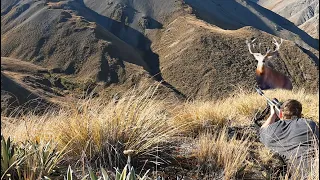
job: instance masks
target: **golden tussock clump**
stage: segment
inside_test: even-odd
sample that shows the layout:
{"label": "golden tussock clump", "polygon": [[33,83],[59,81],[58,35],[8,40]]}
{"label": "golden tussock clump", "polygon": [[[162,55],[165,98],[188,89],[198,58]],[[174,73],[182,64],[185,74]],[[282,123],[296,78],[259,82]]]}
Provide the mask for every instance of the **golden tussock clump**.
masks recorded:
{"label": "golden tussock clump", "polygon": [[[166,150],[172,149],[182,143],[183,139],[189,139],[195,146],[191,156],[195,159],[205,173],[210,169],[216,170],[223,169],[223,176],[227,179],[237,177],[237,172],[248,170],[248,154],[253,146],[250,139],[240,138],[236,136],[230,137],[227,130],[230,126],[243,126],[252,125],[252,119],[256,112],[266,107],[266,100],[256,93],[240,89],[223,100],[192,101],[180,102],[164,96],[158,96],[157,86],[133,88],[120,97],[107,101],[102,97],[83,99],[57,111],[50,111],[40,116],[31,113],[16,117],[2,117],[1,124],[1,130],[4,137],[11,137],[15,142],[34,141],[54,141],[60,150],[65,148],[64,163],[74,164],[78,169],[80,165],[76,162],[106,164],[111,168],[116,167],[123,167],[126,163],[126,157],[123,153],[124,150],[133,149],[132,162],[142,162],[147,159],[152,162],[156,156],[160,161],[159,153],[164,152],[165,156],[161,156],[161,160],[168,162],[167,157],[174,158],[174,154],[168,154]],[[319,123],[319,94],[310,94],[302,89],[293,91],[275,90],[265,91],[266,96],[283,101],[287,99],[296,99],[302,103],[304,117],[312,119]],[[272,158],[269,151],[263,150],[256,155],[262,164],[267,164]],[[309,177],[317,177],[318,160],[315,163]],[[213,165],[208,168],[208,164]]]}

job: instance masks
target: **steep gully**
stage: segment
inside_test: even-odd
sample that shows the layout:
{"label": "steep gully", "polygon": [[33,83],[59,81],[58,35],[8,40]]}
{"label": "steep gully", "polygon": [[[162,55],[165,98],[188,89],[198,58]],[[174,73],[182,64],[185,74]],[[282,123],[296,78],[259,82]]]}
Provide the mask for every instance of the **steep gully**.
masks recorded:
{"label": "steep gully", "polygon": [[[186,96],[172,85],[164,80],[161,74],[159,62],[159,55],[155,53],[151,50],[151,40],[139,31],[132,28],[126,25],[123,21],[119,22],[112,19],[108,17],[101,15],[87,7],[82,0],[80,2],[80,6],[84,10],[79,11],[81,16],[82,16],[86,19],[94,21],[98,24],[112,33],[120,39],[126,42],[140,51],[143,52],[142,56],[148,67],[142,67],[147,71],[153,76],[155,80],[159,82],[163,85],[172,90],[178,95],[183,98],[186,98]],[[149,17],[148,18],[151,25],[147,28],[161,28],[162,24],[154,19]],[[135,37],[139,40],[137,44],[129,39],[128,36],[123,37],[120,33],[123,29],[127,32],[130,32],[130,37]],[[137,64],[135,65],[142,66]]]}

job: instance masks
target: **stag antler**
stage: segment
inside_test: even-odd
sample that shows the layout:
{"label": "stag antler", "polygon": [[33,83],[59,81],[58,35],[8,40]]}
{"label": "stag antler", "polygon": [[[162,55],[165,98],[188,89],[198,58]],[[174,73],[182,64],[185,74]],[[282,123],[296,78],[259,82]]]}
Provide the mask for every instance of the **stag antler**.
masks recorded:
{"label": "stag antler", "polygon": [[275,44],[276,47],[275,50],[271,51],[273,50],[268,48],[267,52],[265,56],[272,56],[276,54],[277,52],[278,54],[278,50],[279,50],[281,45],[283,41],[282,37],[280,43],[280,45],[275,38],[272,39],[275,40],[271,43]]}
{"label": "stag antler", "polygon": [[[251,43],[253,47],[256,45],[254,43],[253,45],[252,43],[256,41],[256,37],[255,39],[253,39],[250,43],[247,38],[246,43],[248,47],[250,54],[256,54],[258,53],[253,53],[251,49],[251,45]],[[259,46],[260,48],[260,43]]]}

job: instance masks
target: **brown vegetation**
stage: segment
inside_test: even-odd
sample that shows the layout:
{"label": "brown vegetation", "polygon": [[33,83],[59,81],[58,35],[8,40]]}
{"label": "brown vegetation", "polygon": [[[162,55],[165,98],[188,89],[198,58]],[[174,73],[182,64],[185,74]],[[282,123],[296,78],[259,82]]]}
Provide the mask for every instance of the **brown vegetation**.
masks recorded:
{"label": "brown vegetation", "polygon": [[[144,170],[157,167],[159,172],[163,170],[165,174],[170,174],[162,164],[169,167],[180,162],[180,168],[185,169],[179,173],[186,171],[199,177],[206,178],[222,176],[227,179],[249,177],[249,173],[255,173],[255,177],[278,176],[273,168],[282,166],[267,149],[263,149],[260,143],[252,141],[248,135],[249,132],[243,133],[240,128],[230,135],[230,127],[248,127],[253,124],[251,120],[256,110],[262,109],[266,104],[264,99],[260,95],[243,90],[223,100],[203,102],[197,100],[193,102],[175,102],[170,98],[165,98],[157,96],[157,87],[133,89],[118,99],[106,101],[101,98],[86,99],[56,111],[51,111],[41,116],[27,114],[21,117],[2,117],[2,132],[5,137],[11,137],[15,142],[34,141],[55,141],[60,149],[66,147],[67,152],[63,161],[65,165],[70,164],[80,173],[86,165],[99,168],[100,164],[110,170],[114,167],[123,167],[126,162],[123,150],[129,149],[134,151],[132,159],[134,166],[138,167],[145,166]],[[296,99],[302,102],[304,116],[319,122],[318,109],[319,105],[318,94],[308,94],[303,90],[287,91],[279,90],[265,92],[267,96],[284,100],[290,98]],[[185,161],[196,164],[198,168],[185,166]],[[281,175],[285,177],[285,171]]]}

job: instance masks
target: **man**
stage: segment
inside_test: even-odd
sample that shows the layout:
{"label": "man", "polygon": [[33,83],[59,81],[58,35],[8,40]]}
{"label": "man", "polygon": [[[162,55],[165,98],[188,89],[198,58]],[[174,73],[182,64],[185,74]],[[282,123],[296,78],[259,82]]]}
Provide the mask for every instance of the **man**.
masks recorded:
{"label": "man", "polygon": [[299,170],[302,176],[306,176],[307,170],[309,169],[315,153],[318,153],[319,145],[319,129],[316,123],[313,121],[301,118],[302,106],[300,102],[296,100],[289,99],[282,104],[280,110],[280,120],[276,121],[277,117],[274,107],[270,107],[270,115],[260,129],[260,141],[267,147],[271,149],[279,154],[284,158],[288,165],[291,172],[294,171]]}

